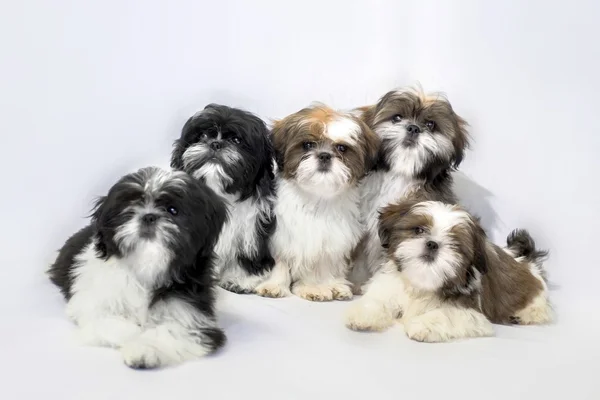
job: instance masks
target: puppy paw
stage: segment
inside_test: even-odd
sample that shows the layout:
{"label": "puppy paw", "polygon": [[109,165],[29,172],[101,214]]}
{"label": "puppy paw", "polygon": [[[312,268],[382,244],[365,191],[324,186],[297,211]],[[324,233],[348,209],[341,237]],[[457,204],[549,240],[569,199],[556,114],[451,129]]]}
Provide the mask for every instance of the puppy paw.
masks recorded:
{"label": "puppy paw", "polygon": [[333,293],[331,288],[324,286],[315,286],[295,285],[292,290],[295,295],[310,301],[320,302],[333,300]]}
{"label": "puppy paw", "polygon": [[333,299],[338,300],[343,300],[341,301],[349,300],[353,298],[353,295],[352,290],[350,286],[345,284],[338,284],[333,286],[331,290],[332,290]]}
{"label": "puppy paw", "polygon": [[288,288],[272,283],[266,282],[256,287],[256,294],[263,297],[276,298],[286,297],[291,294]]}
{"label": "puppy paw", "polygon": [[345,324],[349,329],[357,331],[382,331],[390,327],[394,324],[394,318],[385,309],[382,305],[366,301],[359,300],[351,304],[346,313],[345,318]]}
{"label": "puppy paw", "polygon": [[161,360],[160,355],[154,347],[141,341],[132,341],[125,344],[121,349],[121,353],[125,364],[132,369],[151,369],[161,367]]}
{"label": "puppy paw", "polygon": [[420,318],[416,318],[411,321],[405,325],[405,331],[408,337],[413,340],[421,342],[433,343],[440,342],[445,342],[451,340],[451,338],[441,332],[437,331],[432,324],[426,322],[419,319]]}

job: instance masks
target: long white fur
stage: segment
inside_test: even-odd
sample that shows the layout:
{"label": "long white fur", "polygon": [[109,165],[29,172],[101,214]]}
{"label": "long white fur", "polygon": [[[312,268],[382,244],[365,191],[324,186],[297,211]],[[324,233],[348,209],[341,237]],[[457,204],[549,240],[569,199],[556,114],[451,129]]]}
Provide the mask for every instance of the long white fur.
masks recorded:
{"label": "long white fur", "polygon": [[332,197],[315,188],[315,192],[308,192],[294,181],[279,178],[275,211],[277,219],[277,228],[272,238],[272,251],[278,263],[270,280],[260,289],[283,294],[289,293],[289,283],[293,282],[292,291],[298,296],[312,300],[350,299],[352,295],[346,276],[349,266],[347,258],[360,239],[363,229],[359,217],[359,191],[357,187],[342,188],[337,196]]}
{"label": "long white fur", "polygon": [[393,261],[388,261],[376,272],[367,285],[365,294],[358,300],[352,303],[346,314],[346,326],[354,330],[371,330],[380,331],[392,326],[397,318],[404,326],[404,330],[408,337],[414,340],[426,342],[443,342],[461,338],[492,336],[494,332],[492,325],[482,313],[472,309],[460,308],[444,302],[431,292],[415,288],[398,270]]}
{"label": "long white fur", "polygon": [[[232,178],[226,174],[221,165],[214,163],[206,163],[192,174],[197,179],[203,178],[208,186],[223,198],[227,205],[228,211],[228,218],[223,227],[214,251],[217,256],[215,266],[215,272],[220,281],[248,291],[253,291],[270,276],[268,272],[256,275],[249,274],[239,265],[236,249],[244,249],[244,253],[248,255],[254,254],[259,250],[255,247],[257,242],[256,220],[266,218],[270,213],[270,203],[272,199],[263,198],[259,199],[251,197],[240,202],[237,196],[225,192],[223,184],[232,182]],[[182,159],[184,163],[191,162],[209,151],[207,145],[200,143],[189,147],[183,154]],[[222,149],[221,154],[229,164],[240,162],[240,154],[236,151],[228,149]]]}
{"label": "long white fur", "polygon": [[210,352],[210,347],[205,346],[189,334],[190,321],[196,321],[196,326],[216,327],[216,322],[207,318],[185,303],[175,300],[156,303],[152,309],[148,308],[152,286],[166,270],[172,257],[171,251],[159,242],[142,242],[132,254],[125,258],[119,259],[114,256],[106,260],[98,258],[92,241],[76,258],[72,295],[67,305],[67,316],[78,325],[77,337],[83,344],[120,348],[125,361],[129,366],[135,366],[143,361],[147,367],[175,364]]}

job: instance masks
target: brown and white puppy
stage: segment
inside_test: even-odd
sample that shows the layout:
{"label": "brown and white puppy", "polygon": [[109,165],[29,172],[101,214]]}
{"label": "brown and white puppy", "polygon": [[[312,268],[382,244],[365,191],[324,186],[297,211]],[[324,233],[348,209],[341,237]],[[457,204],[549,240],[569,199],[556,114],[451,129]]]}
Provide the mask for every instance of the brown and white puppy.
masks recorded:
{"label": "brown and white puppy", "polygon": [[379,234],[389,260],[371,280],[366,293],[348,312],[346,325],[353,330],[380,330],[390,326],[399,314],[409,338],[420,341],[437,342],[469,337],[490,336],[494,333],[491,323],[508,324],[538,324],[551,322],[552,314],[542,263],[548,252],[536,250],[534,241],[526,230],[515,230],[508,236],[507,247],[503,249],[489,242],[477,219],[458,206],[432,201],[409,200],[386,206],[380,217]]}
{"label": "brown and white puppy", "polygon": [[351,114],[336,111],[324,105],[317,104],[302,110],[274,123],[272,135],[278,166],[275,211],[277,225],[271,240],[271,248],[276,264],[271,279],[260,286],[257,291],[260,295],[276,297],[285,296],[291,290],[294,294],[312,301],[344,300],[353,297],[347,278],[351,253],[358,243],[364,232],[359,210],[359,183],[375,162],[379,143],[376,135],[359,119]]}
{"label": "brown and white puppy", "polygon": [[378,162],[374,169],[363,182],[361,190],[361,213],[366,225],[367,232],[355,254],[354,265],[351,278],[358,288],[386,261],[377,234],[378,216],[381,208],[406,196],[416,190],[427,193],[428,199],[456,203],[452,187],[451,171],[460,165],[468,144],[467,123],[454,111],[450,103],[444,95],[437,93],[426,94],[420,89],[409,88],[391,91],[385,95],[374,105],[360,108],[354,112],[381,138]]}

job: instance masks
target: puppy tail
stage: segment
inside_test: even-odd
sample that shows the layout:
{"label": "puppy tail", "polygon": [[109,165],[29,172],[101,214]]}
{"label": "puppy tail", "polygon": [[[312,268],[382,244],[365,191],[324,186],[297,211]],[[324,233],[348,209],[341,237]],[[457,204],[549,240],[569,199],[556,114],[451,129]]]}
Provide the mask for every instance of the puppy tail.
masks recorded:
{"label": "puppy tail", "polygon": [[546,280],[546,274],[543,268],[543,262],[547,259],[549,252],[546,250],[537,249],[534,240],[527,230],[523,229],[515,229],[507,236],[507,247],[513,254],[515,258],[523,257],[527,261],[536,264],[541,272],[543,279]]}

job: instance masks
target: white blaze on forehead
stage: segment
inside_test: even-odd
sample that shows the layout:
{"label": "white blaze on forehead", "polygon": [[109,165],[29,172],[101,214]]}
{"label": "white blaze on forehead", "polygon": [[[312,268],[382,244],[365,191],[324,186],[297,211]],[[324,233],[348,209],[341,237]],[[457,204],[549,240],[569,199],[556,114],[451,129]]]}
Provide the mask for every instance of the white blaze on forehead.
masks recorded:
{"label": "white blaze on forehead", "polygon": [[470,218],[468,213],[451,205],[433,201],[428,201],[417,204],[414,208],[414,213],[430,215],[433,219],[432,235],[441,234],[447,232],[454,227],[460,224],[470,223]]}
{"label": "white blaze on forehead", "polygon": [[346,143],[347,144],[352,145],[356,143],[361,132],[360,126],[353,120],[347,117],[339,117],[327,123],[326,128],[325,135],[334,142]]}

